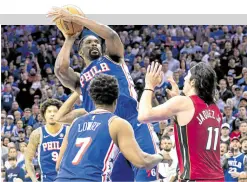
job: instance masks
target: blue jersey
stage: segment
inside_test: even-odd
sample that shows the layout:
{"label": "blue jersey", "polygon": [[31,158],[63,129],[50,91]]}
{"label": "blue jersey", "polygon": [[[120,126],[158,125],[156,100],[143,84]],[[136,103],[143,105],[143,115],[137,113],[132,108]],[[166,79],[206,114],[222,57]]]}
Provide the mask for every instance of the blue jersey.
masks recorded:
{"label": "blue jersey", "polygon": [[68,137],[68,145],[64,154],[61,164],[60,169],[57,176],[56,181],[66,181],[70,180],[75,181],[110,181],[110,177],[113,167],[114,162],[117,157],[119,153],[119,149],[114,143],[110,135],[109,130],[109,124],[116,116],[108,111],[102,110],[95,110],[88,114],[80,117],[74,121],[70,129]]}
{"label": "blue jersey", "polygon": [[58,158],[59,153],[62,142],[65,135],[67,126],[66,125],[62,125],[61,129],[56,133],[58,134],[52,134],[47,131],[46,126],[43,126],[39,128],[41,133],[40,138],[40,142],[38,148],[38,160],[41,171],[41,177],[42,181],[54,181],[55,178],[57,174],[55,167],[56,167],[56,162]]}
{"label": "blue jersey", "polygon": [[243,172],[244,170],[244,165],[245,155],[241,153],[237,156],[234,156],[228,159],[228,167],[229,168],[225,169],[224,173],[225,179],[226,182],[231,181],[231,182],[238,181],[238,178],[233,178],[231,175],[232,172]]}
{"label": "blue jersey", "polygon": [[119,96],[117,102],[117,106],[114,114],[128,121],[130,121],[132,118],[137,117],[138,113],[137,108],[138,104],[137,99],[137,94],[134,87],[134,83],[131,77],[127,67],[125,63],[117,63],[113,61],[107,56],[102,56],[104,57],[101,57],[96,60],[92,61],[90,65],[84,69],[80,76],[80,80],[82,95],[83,96],[82,107],[89,112],[95,109],[95,107],[91,98],[89,95],[88,88],[90,82],[96,74],[101,73],[103,73],[114,76],[118,81],[119,87]]}

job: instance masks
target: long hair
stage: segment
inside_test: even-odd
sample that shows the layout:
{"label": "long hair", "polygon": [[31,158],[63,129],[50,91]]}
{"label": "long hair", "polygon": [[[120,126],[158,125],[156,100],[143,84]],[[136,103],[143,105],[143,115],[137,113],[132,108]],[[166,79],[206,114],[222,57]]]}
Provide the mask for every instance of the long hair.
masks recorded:
{"label": "long hair", "polygon": [[212,104],[215,103],[215,93],[217,81],[217,77],[215,72],[212,67],[209,66],[202,62],[199,63],[192,67],[190,71],[191,73],[190,81],[194,80],[195,82],[195,89],[197,94],[204,102],[208,104]]}

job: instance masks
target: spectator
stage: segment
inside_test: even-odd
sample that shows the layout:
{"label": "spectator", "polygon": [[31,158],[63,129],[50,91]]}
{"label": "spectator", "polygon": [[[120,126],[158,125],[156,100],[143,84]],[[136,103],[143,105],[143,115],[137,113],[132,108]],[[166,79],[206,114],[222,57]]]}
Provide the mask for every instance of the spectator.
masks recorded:
{"label": "spectator", "polygon": [[228,123],[224,123],[223,125],[222,123],[221,130],[221,142],[225,143],[229,145],[230,143],[230,136],[229,138],[230,130],[230,125]]}
{"label": "spectator", "polygon": [[225,155],[228,151],[228,148],[229,144],[224,142],[221,142],[220,147],[220,153],[221,159],[220,157],[221,163],[222,167],[223,165],[223,163],[226,158]]}
{"label": "spectator", "polygon": [[244,158],[244,154],[241,153],[239,148],[240,144],[239,139],[236,137],[235,137],[231,139],[230,147],[232,150],[233,151],[228,154],[230,155],[227,155],[225,164],[229,164],[224,166],[224,170],[225,180],[228,181],[238,181],[233,179],[235,178],[238,178],[240,174],[240,173],[244,171],[245,162]]}
{"label": "spectator", "polygon": [[21,112],[17,111],[15,111],[14,114],[15,123],[20,120],[21,120]]}
{"label": "spectator", "polygon": [[227,89],[226,79],[225,81],[225,79],[221,79],[219,83],[220,83],[219,85],[220,89],[219,91],[220,97],[225,103],[228,98],[232,98],[233,96],[232,92]]}
{"label": "spectator", "polygon": [[243,139],[242,137],[240,141],[241,145],[241,152],[245,154],[246,156],[247,152],[247,137],[243,137]]}
{"label": "spectator", "polygon": [[32,114],[29,119],[28,121],[28,125],[31,126],[32,126],[37,122],[37,118],[40,111],[39,110],[39,106],[37,105],[33,105],[32,108]]}
{"label": "spectator", "polygon": [[180,68],[180,62],[178,60],[174,59],[171,51],[167,51],[167,58],[168,59],[164,60],[168,62],[168,69],[172,71],[173,72]]}
{"label": "spectator", "polygon": [[30,108],[26,108],[25,110],[24,108],[24,114],[22,118],[24,128],[28,125],[30,117],[31,117],[31,109]]}
{"label": "spectator", "polygon": [[222,123],[226,123],[229,124],[230,130],[231,131],[232,131],[232,127],[233,121],[237,118],[233,116],[232,113],[232,109],[229,105],[225,105],[224,108],[224,112],[225,116],[223,118]]}
{"label": "spectator", "polygon": [[159,171],[160,175],[162,175],[165,179],[161,180],[164,182],[174,181],[177,174],[176,175],[176,171],[178,163],[177,155],[174,149],[173,148],[173,143],[169,136],[163,136],[161,140],[161,144],[160,146],[161,150],[166,150],[164,151],[170,152],[170,157],[171,155],[172,160],[163,162],[159,164]]}
{"label": "spectator", "polygon": [[247,99],[242,97],[240,100],[239,105],[239,107],[247,107]]}
{"label": "spectator", "polygon": [[242,96],[242,91],[240,87],[238,86],[235,87],[235,91],[234,95],[235,95],[232,100],[233,100],[234,106],[236,108],[238,108],[240,101],[240,100]]}
{"label": "spectator", "polygon": [[8,160],[10,164],[10,168],[8,170],[7,168],[5,180],[8,182],[13,182],[18,179],[24,180],[25,178],[25,173],[23,169],[18,166],[17,165],[17,161],[16,157],[9,157]]}
{"label": "spectator", "polygon": [[7,122],[3,129],[4,136],[6,136],[10,138],[13,134],[13,130],[15,125],[14,124],[14,119],[13,115],[8,115],[7,118]]}
{"label": "spectator", "polygon": [[55,97],[57,99],[63,102],[64,102],[68,99],[68,95],[64,93],[64,87],[61,85],[59,85],[57,89],[57,93]]}
{"label": "spectator", "polygon": [[240,138],[243,138],[247,136],[247,119],[246,121],[242,121],[240,124],[239,128],[240,132]]}
{"label": "spectator", "polygon": [[14,115],[15,110],[16,111],[19,111],[21,114],[23,112],[21,108],[19,106],[18,102],[14,101],[12,104],[11,110],[7,113],[10,115]]}
{"label": "spectator", "polygon": [[2,108],[6,110],[8,113],[11,108],[13,102],[15,98],[14,99],[14,94],[12,92],[12,88],[10,84],[8,82],[5,86],[5,91],[3,91],[2,96],[2,101],[1,99],[2,107]]}
{"label": "spectator", "polygon": [[163,80],[162,78],[163,82],[167,82],[167,78],[173,75],[173,73],[170,69],[169,71],[168,64],[169,64],[168,61],[163,61],[162,64],[162,70],[164,74],[163,75]]}

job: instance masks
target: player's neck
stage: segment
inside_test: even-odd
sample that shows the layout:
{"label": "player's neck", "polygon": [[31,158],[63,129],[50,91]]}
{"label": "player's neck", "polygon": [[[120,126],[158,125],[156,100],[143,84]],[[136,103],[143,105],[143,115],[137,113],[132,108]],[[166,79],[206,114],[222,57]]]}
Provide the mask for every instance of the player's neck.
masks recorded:
{"label": "player's neck", "polygon": [[114,110],[115,110],[113,106],[103,105],[96,105],[96,110],[106,110],[110,112],[114,112]]}
{"label": "player's neck", "polygon": [[61,124],[59,123],[57,123],[54,125],[47,124],[46,127],[49,133],[54,134],[56,134],[61,128]]}
{"label": "player's neck", "polygon": [[86,66],[89,66],[91,62],[89,59],[84,59]]}
{"label": "player's neck", "polygon": [[190,89],[187,94],[184,95],[188,96],[197,95],[194,89]]}

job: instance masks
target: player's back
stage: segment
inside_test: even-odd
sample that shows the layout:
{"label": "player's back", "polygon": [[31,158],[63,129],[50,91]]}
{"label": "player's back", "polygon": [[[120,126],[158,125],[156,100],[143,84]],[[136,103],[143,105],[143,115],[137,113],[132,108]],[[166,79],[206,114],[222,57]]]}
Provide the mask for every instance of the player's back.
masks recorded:
{"label": "player's back", "polygon": [[46,181],[49,180],[55,181],[54,180],[57,174],[55,167],[56,167],[56,162],[58,158],[59,153],[62,142],[65,135],[67,126],[66,125],[62,125],[60,130],[55,134],[53,134],[49,133],[45,125],[39,128],[41,133],[40,138],[40,143],[38,149],[38,161],[40,166],[41,172],[41,178]]}
{"label": "player's back", "polygon": [[216,105],[208,105],[202,100],[197,96],[190,96],[191,99],[194,105],[195,111],[194,116],[188,124],[184,126],[175,125],[175,134],[176,146],[179,162],[179,166],[181,173],[181,179],[196,180],[220,180],[224,179],[223,171],[220,164],[220,128],[222,120],[222,117],[220,112]]}
{"label": "player's back", "polygon": [[80,79],[83,101],[82,107],[86,109],[89,112],[95,109],[95,107],[92,100],[89,95],[88,90],[87,90],[90,82],[95,75],[99,73],[104,73],[110,75],[115,76],[118,81],[119,87],[119,97],[117,101],[117,106],[114,114],[128,121],[130,121],[132,118],[137,117],[138,113],[137,108],[137,94],[134,88],[134,84],[127,67],[125,63],[117,63],[112,60],[107,56],[103,56],[91,62],[91,64],[86,68],[85,68],[81,74]]}
{"label": "player's back", "polygon": [[68,137],[68,145],[61,163],[60,169],[57,177],[57,181],[64,181],[68,180],[79,181],[109,181],[110,179],[111,172],[113,168],[113,164],[119,153],[119,149],[114,143],[110,135],[109,130],[109,124],[116,115],[104,110],[95,110],[90,113],[75,120],[73,124],[70,129]]}
{"label": "player's back", "polygon": [[242,153],[238,154],[240,155],[230,157],[228,160],[228,168],[224,170],[225,181],[228,182],[232,181],[230,182],[238,181],[238,178],[233,178],[231,175],[231,173],[236,172],[240,173],[244,171],[245,170],[244,167],[244,161],[246,156]]}

